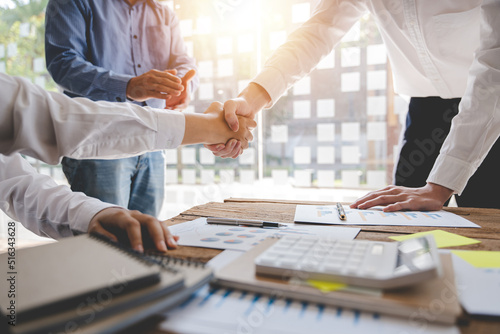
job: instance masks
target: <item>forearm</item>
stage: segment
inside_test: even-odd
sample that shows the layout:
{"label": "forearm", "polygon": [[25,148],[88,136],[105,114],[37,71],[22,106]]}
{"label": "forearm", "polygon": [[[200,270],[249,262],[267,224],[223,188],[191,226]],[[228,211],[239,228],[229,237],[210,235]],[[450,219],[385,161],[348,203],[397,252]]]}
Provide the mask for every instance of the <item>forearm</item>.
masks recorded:
{"label": "forearm", "polygon": [[66,90],[77,95],[89,98],[93,100],[99,100],[115,102],[123,102],[127,101],[126,90],[128,82],[134,77],[130,75],[120,74],[114,72],[92,64],[82,59],[78,56],[65,53],[47,62],[47,68],[52,77],[55,82]]}
{"label": "forearm", "polygon": [[89,42],[87,32],[92,21],[91,11],[88,1],[68,1],[50,0],[46,8],[45,45],[45,51],[47,68],[56,83],[66,90],[78,95],[88,97],[94,100],[119,101],[126,101],[126,85],[132,76],[119,74],[102,67],[98,66],[89,60],[92,46]]}
{"label": "forearm", "polygon": [[186,123],[184,137],[182,141],[183,145],[200,143],[207,144],[215,144],[226,143],[229,139],[233,138],[242,142],[242,147],[248,147],[248,142],[252,140],[253,138],[251,131],[257,124],[250,118],[239,117],[238,119],[241,125],[237,132],[232,131],[227,124],[224,115],[224,111],[221,103],[217,102],[213,102],[204,114],[185,114]]}
{"label": "forearm", "polygon": [[223,142],[223,138],[218,141],[218,138],[222,138],[215,129],[216,126],[214,117],[206,114],[185,114],[186,123],[184,137],[182,141],[182,145],[199,144],[214,144]]}
{"label": "forearm", "polygon": [[500,12],[500,5],[498,1],[488,0],[483,3],[481,10],[481,22],[480,45],[475,54],[475,58],[470,68],[466,91],[459,107],[459,114],[453,119],[451,130],[444,143],[432,171],[427,181],[435,183],[451,189],[460,194],[466,186],[468,180],[474,173],[486,156],[493,145],[498,140],[500,133],[500,22],[497,17]]}
{"label": "forearm", "polygon": [[286,42],[278,48],[266,62],[262,70],[252,81],[262,86],[270,96],[273,104],[294,84],[313,70],[320,61],[332,51],[335,46],[356,22],[365,14],[367,10],[363,1],[335,0],[337,1],[321,1],[310,19],[289,35]]}
{"label": "forearm", "polygon": [[0,154],[0,208],[12,218],[19,221],[27,228],[38,235],[56,238],[71,236],[76,232],[83,233],[87,231],[88,225],[95,214],[105,208],[112,206],[95,199],[87,197],[81,193],[74,193],[66,186],[57,185],[49,176],[38,174],[24,158],[17,154],[7,157]]}
{"label": "forearm", "polygon": [[52,164],[57,164],[63,156],[78,158],[117,158],[137,155],[146,152],[176,147],[180,145],[184,132],[185,121],[183,113],[145,108],[132,104],[97,102],[82,98],[71,99],[63,94],[48,92],[24,79],[0,74],[0,98],[3,102],[0,106],[0,153],[5,154],[20,153],[28,155]]}

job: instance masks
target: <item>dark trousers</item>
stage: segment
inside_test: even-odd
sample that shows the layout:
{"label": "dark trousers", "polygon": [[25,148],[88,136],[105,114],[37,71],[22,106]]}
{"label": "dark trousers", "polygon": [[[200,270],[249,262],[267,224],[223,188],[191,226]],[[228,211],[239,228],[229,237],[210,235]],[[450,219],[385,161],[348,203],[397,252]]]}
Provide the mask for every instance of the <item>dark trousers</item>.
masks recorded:
{"label": "dark trousers", "polygon": [[[395,172],[395,185],[410,187],[420,187],[424,186],[445,139],[449,132],[452,119],[457,115],[460,99],[442,99],[438,97],[427,97],[423,98],[411,98],[406,123],[406,129],[404,133],[403,144]],[[457,206],[466,207],[500,208],[500,198],[499,194],[500,184],[500,138],[493,146],[485,159],[475,173],[469,180],[465,189],[460,196],[456,196]]]}

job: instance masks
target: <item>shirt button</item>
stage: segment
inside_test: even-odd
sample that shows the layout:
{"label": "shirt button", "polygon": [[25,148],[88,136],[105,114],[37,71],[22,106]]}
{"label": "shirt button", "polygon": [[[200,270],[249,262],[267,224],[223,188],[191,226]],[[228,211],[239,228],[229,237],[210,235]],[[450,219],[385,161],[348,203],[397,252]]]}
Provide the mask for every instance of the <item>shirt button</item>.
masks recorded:
{"label": "shirt button", "polygon": [[137,67],[140,68],[141,68],[141,64],[138,64]]}
{"label": "shirt button", "polygon": [[133,38],[136,39],[139,37],[136,35],[134,35]]}

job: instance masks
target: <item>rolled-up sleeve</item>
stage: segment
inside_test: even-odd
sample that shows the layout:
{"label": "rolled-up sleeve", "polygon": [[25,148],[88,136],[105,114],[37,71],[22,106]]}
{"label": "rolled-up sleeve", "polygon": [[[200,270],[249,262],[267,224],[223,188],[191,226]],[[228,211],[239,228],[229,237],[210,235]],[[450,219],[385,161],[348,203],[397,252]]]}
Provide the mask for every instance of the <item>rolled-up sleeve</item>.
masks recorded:
{"label": "rolled-up sleeve", "polygon": [[459,194],[464,190],[468,180],[474,173],[486,156],[493,145],[500,136],[500,18],[500,2],[493,0],[485,0],[481,8],[481,21],[480,46],[475,54],[475,58],[470,68],[466,91],[459,106],[459,113],[453,120],[450,132],[442,147],[441,151],[429,176],[427,181],[441,185],[450,189]]}

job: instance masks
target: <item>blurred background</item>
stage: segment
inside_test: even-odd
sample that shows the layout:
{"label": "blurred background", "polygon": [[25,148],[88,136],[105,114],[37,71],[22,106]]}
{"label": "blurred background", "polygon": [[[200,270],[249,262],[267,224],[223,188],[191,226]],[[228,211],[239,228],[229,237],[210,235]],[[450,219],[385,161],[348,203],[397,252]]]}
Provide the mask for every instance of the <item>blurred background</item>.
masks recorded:
{"label": "blurred background", "polygon": [[[369,14],[353,27],[334,50],[306,77],[286,93],[271,110],[260,113],[252,144],[238,160],[217,158],[200,144],[166,151],[167,160],[165,192],[166,196],[160,219],[170,218],[193,206],[230,197],[313,200],[350,202],[371,190],[382,187],[392,182],[392,172],[401,126],[407,111],[407,103],[403,98],[394,94],[390,67],[378,29]],[[181,22],[181,29],[189,52],[197,61],[201,83],[186,112],[202,112],[214,101],[224,101],[237,95],[257,73],[274,50],[286,40],[287,35],[308,19],[318,0],[170,0],[158,2],[175,10]],[[57,91],[57,87],[46,70],[44,52],[44,12],[48,0],[0,0],[0,72],[25,77],[48,90]],[[52,166],[28,157],[31,164],[40,172],[52,176],[58,183],[68,184],[59,166]],[[5,233],[7,217],[0,213],[0,236]],[[28,231],[22,231],[18,238],[37,238]]]}

